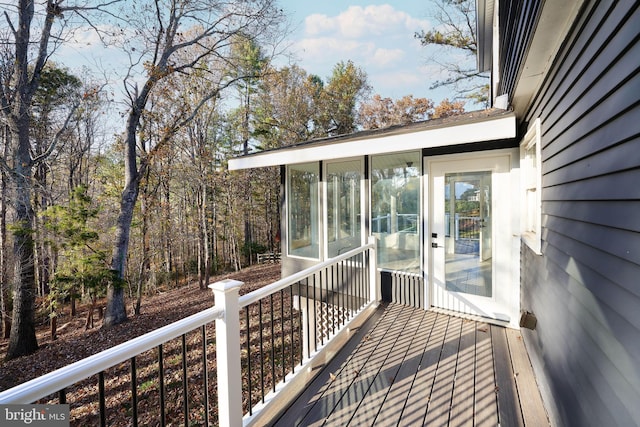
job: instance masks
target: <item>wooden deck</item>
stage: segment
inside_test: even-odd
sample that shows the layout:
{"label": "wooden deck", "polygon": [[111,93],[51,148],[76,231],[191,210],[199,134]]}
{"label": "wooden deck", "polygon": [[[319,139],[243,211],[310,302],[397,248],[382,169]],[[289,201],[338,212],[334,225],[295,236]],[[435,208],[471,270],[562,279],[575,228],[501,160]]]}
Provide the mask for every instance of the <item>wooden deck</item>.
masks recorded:
{"label": "wooden deck", "polygon": [[395,304],[377,309],[376,314],[358,331],[336,358],[322,370],[315,380],[274,425],[279,426],[447,426],[543,426],[549,424],[526,351],[519,332],[502,327]]}

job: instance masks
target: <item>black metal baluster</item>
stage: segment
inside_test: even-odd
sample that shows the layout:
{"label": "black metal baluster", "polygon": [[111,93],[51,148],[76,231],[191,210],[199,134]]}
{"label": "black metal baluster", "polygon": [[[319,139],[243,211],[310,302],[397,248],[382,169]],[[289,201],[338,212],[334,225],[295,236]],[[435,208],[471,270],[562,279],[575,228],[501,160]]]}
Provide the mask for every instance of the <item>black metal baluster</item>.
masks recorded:
{"label": "black metal baluster", "polygon": [[[322,270],[318,271],[318,289],[320,292],[320,305],[319,303],[320,311],[320,324],[319,328],[316,324],[316,328],[320,333],[320,344],[324,346],[324,335],[322,319],[323,319],[322,313],[324,309],[323,307],[322,298]],[[316,316],[316,321],[318,321],[318,319]]]}
{"label": "black metal baluster", "polygon": [[347,273],[347,279],[349,283],[350,294],[350,298],[352,302],[352,309],[351,314],[349,318],[353,315],[353,313],[357,308],[357,301],[356,283],[354,279],[353,273],[353,269],[354,265],[353,264],[354,259],[353,257],[346,261],[348,270]]}
{"label": "black metal baluster", "polygon": [[342,260],[338,265],[339,273],[339,277],[338,281],[340,284],[340,289],[342,296],[342,307],[344,308],[341,315],[338,320],[338,329],[344,324],[344,320],[349,312],[351,303],[350,299],[349,284],[347,280],[345,280],[346,265],[346,261]]}
{"label": "black metal baluster", "polygon": [[98,375],[99,397],[100,422],[101,427],[106,427],[106,409],[105,394],[105,390],[104,371],[100,371]]}
{"label": "black metal baluster", "polygon": [[289,302],[290,308],[289,306],[290,311],[291,343],[291,372],[295,374],[295,351],[294,328],[294,318],[293,299],[294,301],[293,284],[289,287],[290,295]]}
{"label": "black metal baluster", "polygon": [[[336,309],[335,298],[336,300],[335,284],[338,279],[338,271],[337,266],[334,270],[333,265],[331,265],[331,322],[331,334],[335,336],[336,330]],[[340,296],[338,296],[338,305],[340,302]]]}
{"label": "black metal baluster", "polygon": [[317,311],[316,288],[316,276],[314,273],[312,282],[313,284],[313,312],[314,320],[313,324],[314,326],[313,337],[314,351],[317,352],[317,338],[318,324]]}
{"label": "black metal baluster", "polygon": [[309,324],[309,288],[309,279],[308,277],[305,279],[306,283],[304,297],[304,302],[307,309],[307,356],[311,356],[311,328]]}
{"label": "black metal baluster", "polygon": [[344,319],[351,308],[351,301],[349,289],[349,285],[345,279],[345,271],[346,269],[344,260],[339,263],[339,282],[341,286],[342,290],[343,298],[343,305],[345,309],[341,320],[340,318],[338,326],[342,326],[344,323]]}
{"label": "black metal baluster", "polygon": [[206,324],[201,326],[202,344],[202,358],[203,370],[204,404],[204,425],[207,426],[209,425],[209,400],[208,377],[207,354]]}
{"label": "black metal baluster", "polygon": [[329,317],[329,310],[331,307],[329,304],[329,283],[334,275],[332,270],[330,275],[329,270],[330,267],[325,268],[325,269],[325,298],[327,302],[325,303],[326,313],[325,317],[326,321],[325,330],[327,334],[327,341],[329,341],[329,331],[331,327],[330,323],[331,321],[331,317]]}
{"label": "black metal baluster", "polygon": [[264,357],[263,334],[263,323],[262,316],[263,312],[262,307],[262,300],[258,301],[259,307],[259,335],[260,357],[260,363],[261,385],[261,399],[264,404],[265,391],[264,390],[265,381],[264,372]]}
{"label": "black metal baluster", "polygon": [[165,414],[165,401],[164,378],[163,355],[163,346],[161,343],[158,347],[158,360],[159,384],[160,406],[160,423],[163,427],[166,425]]}
{"label": "black metal baluster", "polygon": [[280,289],[280,295],[281,299],[280,306],[281,311],[280,315],[281,335],[282,357],[281,356],[282,364],[282,371],[283,383],[287,382],[286,381],[286,363],[285,340],[285,336],[284,313],[284,290]]}
{"label": "black metal baluster", "polygon": [[[304,353],[303,330],[303,322],[302,313],[301,292],[298,292],[298,305],[300,308],[300,310],[298,310],[298,316],[297,314],[299,328],[300,344],[299,349],[300,347],[300,365],[302,366],[304,358]],[[300,282],[299,285],[300,287]]]}
{"label": "black metal baluster", "polygon": [[138,414],[137,405],[138,401],[137,396],[137,375],[136,360],[135,356],[130,358],[130,362],[131,366],[130,370],[131,374],[131,394],[132,416],[132,421],[133,427],[137,427],[138,423]]}
{"label": "black metal baluster", "polygon": [[62,388],[58,393],[59,404],[65,404],[67,403],[66,398],[66,388]]}
{"label": "black metal baluster", "polygon": [[186,334],[182,334],[182,358],[183,380],[183,410],[184,416],[185,426],[189,426],[189,416],[188,393],[188,383],[187,360],[187,355]]}
{"label": "black metal baluster", "polygon": [[246,326],[247,340],[246,338],[247,348],[247,363],[248,385],[248,411],[249,415],[252,415],[252,382],[251,359],[251,348],[250,325],[250,319],[249,306],[245,307]]}
{"label": "black metal baluster", "polygon": [[361,304],[363,307],[366,301],[366,290],[364,286],[365,282],[364,281],[365,261],[365,254],[366,253],[362,252],[359,257],[359,265],[360,267],[358,277],[359,275],[360,291]]}
{"label": "black metal baluster", "polygon": [[357,254],[350,258],[350,280],[352,284],[353,297],[355,310],[359,309],[359,301],[358,284],[356,272],[356,268]]}
{"label": "black metal baluster", "polygon": [[274,393],[276,389],[276,383],[277,383],[276,379],[275,366],[275,340],[274,317],[274,311],[273,296],[273,292],[270,296],[270,311],[271,333],[271,367],[272,389]]}
{"label": "black metal baluster", "polygon": [[[338,303],[336,307],[338,314],[336,325],[336,330],[340,329],[342,322],[340,318],[340,313],[344,311],[345,307],[344,297],[345,291],[344,286],[344,282],[341,278],[344,271],[344,261],[340,261],[339,263],[336,263],[336,281],[337,297]],[[342,297],[342,301],[340,301],[340,297]]]}

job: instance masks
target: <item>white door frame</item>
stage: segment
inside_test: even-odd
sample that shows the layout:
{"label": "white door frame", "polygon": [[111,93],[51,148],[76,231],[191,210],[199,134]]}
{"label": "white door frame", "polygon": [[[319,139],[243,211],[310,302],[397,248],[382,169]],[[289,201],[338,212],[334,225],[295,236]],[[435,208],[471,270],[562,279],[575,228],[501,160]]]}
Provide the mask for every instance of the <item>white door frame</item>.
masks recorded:
{"label": "white door frame", "polygon": [[[520,291],[520,265],[519,208],[519,154],[517,148],[491,151],[424,157],[424,212],[425,220],[424,247],[425,287],[426,307],[437,306],[446,310],[456,311],[469,315],[479,315],[491,320],[514,327],[518,327]],[[492,192],[492,213],[494,224],[492,228],[492,271],[493,288],[492,297],[467,298],[468,294],[459,294],[452,292],[446,296],[452,300],[443,304],[442,299],[435,300],[442,295],[440,290],[444,284],[443,267],[435,264],[444,262],[444,253],[440,258],[435,251],[444,251],[444,236],[441,232],[436,239],[431,234],[437,231],[434,222],[434,179],[442,179],[445,173],[468,172],[490,171],[491,170]],[[433,249],[432,244],[438,245]]]}

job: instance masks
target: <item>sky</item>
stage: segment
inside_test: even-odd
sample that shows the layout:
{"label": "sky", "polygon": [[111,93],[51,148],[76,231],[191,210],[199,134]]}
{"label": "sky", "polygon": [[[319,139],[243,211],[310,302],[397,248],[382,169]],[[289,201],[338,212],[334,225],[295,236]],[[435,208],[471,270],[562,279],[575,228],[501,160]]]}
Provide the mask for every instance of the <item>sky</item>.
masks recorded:
{"label": "sky", "polygon": [[438,78],[440,70],[438,66],[428,61],[429,53],[414,37],[414,33],[432,28],[428,1],[408,0],[383,1],[367,0],[362,1],[318,0],[314,1],[280,0],[280,4],[291,20],[293,32],[289,38],[289,50],[294,56],[298,64],[309,73],[318,75],[326,81],[337,62],[351,60],[366,72],[374,93],[394,99],[407,95],[430,98],[438,102],[445,97],[453,98],[454,94],[445,89],[429,90],[431,83]]}
{"label": "sky", "polygon": [[[456,96],[449,88],[430,89],[431,83],[442,77],[439,66],[429,61],[430,51],[419,43],[413,35],[417,32],[430,29],[434,26],[429,6],[434,0],[351,0],[346,2],[342,0],[278,0],[280,6],[288,16],[290,23],[290,32],[283,43],[289,56],[280,56],[281,66],[294,63],[310,74],[318,75],[326,82],[337,62],[350,60],[366,72],[374,93],[396,100],[406,95],[430,98],[436,103],[447,97],[452,99]],[[113,77],[127,68],[128,60],[114,47],[104,47],[97,39],[94,31],[79,33],[77,43],[63,45],[54,58],[73,69],[85,65],[94,70],[104,70],[104,75],[112,81],[112,90],[116,99],[122,92],[121,81]]]}

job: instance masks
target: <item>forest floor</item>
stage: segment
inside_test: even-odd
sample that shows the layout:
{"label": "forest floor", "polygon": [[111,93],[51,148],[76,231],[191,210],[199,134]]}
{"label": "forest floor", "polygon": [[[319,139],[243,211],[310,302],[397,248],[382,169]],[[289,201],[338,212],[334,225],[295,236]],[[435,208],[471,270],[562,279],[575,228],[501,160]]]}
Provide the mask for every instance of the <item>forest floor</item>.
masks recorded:
{"label": "forest floor", "polygon": [[[214,303],[213,292],[209,289],[201,290],[196,282],[187,285],[161,291],[154,295],[144,297],[142,301],[141,314],[134,317],[130,311],[132,305],[128,302],[129,318],[126,322],[108,329],[101,328],[101,320],[97,321],[94,328],[86,330],[85,326],[87,306],[78,307],[78,313],[73,319],[68,315],[60,317],[56,341],[51,339],[49,322],[44,322],[36,328],[39,348],[34,354],[4,362],[8,339],[0,340],[0,391],[4,390],[75,362],[126,341],[211,307]],[[264,264],[250,267],[237,272],[212,277],[211,282],[227,279],[235,279],[245,283],[241,289],[241,294],[257,289],[280,279],[280,264]]]}

